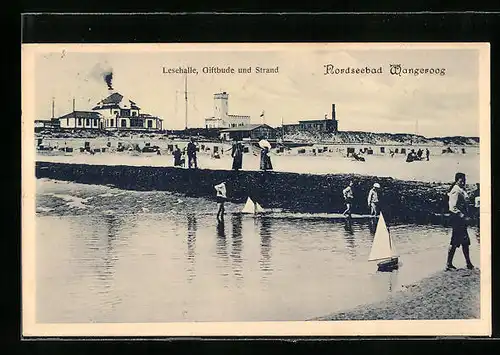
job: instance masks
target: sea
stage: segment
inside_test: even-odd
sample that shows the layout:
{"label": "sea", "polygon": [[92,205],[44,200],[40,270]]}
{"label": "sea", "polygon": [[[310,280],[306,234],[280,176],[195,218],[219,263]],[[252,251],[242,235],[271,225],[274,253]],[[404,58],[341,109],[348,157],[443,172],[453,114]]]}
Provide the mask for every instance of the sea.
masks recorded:
{"label": "sea", "polygon": [[[367,261],[375,231],[367,219],[354,219],[350,222],[325,218],[289,218],[278,213],[259,217],[239,214],[244,205],[227,203],[224,221],[220,224],[216,218],[217,206],[213,201],[161,191],[128,191],[100,185],[88,185],[37,178],[35,229],[36,283],[36,321],[40,323],[113,323],[263,321],[302,321],[382,300],[412,284],[444,268],[451,229],[437,225],[422,225],[396,224],[386,221],[401,261],[400,269],[391,273],[377,272],[377,264]],[[470,226],[472,261],[479,265],[479,230]],[[466,267],[460,249],[454,258],[456,267]]]}

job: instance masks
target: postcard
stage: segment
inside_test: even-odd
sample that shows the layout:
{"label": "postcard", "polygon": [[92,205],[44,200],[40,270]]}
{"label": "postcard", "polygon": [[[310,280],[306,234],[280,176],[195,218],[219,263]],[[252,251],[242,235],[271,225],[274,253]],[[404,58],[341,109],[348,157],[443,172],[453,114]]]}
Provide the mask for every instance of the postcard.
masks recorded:
{"label": "postcard", "polygon": [[490,51],[488,43],[259,43],[110,44],[24,44],[22,48],[22,329],[23,337],[115,336],[491,336]]}

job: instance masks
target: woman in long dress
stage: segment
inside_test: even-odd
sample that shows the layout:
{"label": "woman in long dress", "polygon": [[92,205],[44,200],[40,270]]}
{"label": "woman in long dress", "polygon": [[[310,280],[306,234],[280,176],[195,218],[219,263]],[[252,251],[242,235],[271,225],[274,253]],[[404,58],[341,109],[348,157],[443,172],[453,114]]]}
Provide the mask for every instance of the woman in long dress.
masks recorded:
{"label": "woman in long dress", "polygon": [[268,147],[264,147],[261,151],[260,160],[260,169],[265,171],[268,170],[273,170],[272,164],[271,161],[269,154],[269,149]]}
{"label": "woman in long dress", "polygon": [[242,168],[243,148],[241,144],[242,143],[237,142],[233,145],[231,155],[233,159],[232,169],[237,171],[238,170],[242,169]]}

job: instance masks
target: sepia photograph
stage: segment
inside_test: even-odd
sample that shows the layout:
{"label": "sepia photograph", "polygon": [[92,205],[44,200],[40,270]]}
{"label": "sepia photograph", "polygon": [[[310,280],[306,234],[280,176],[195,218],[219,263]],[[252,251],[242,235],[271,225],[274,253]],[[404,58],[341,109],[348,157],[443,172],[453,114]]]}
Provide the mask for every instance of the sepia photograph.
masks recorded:
{"label": "sepia photograph", "polygon": [[24,336],[164,336],[485,335],[491,334],[491,301],[490,56],[488,43],[437,43],[111,44],[26,44],[22,46],[22,310]]}

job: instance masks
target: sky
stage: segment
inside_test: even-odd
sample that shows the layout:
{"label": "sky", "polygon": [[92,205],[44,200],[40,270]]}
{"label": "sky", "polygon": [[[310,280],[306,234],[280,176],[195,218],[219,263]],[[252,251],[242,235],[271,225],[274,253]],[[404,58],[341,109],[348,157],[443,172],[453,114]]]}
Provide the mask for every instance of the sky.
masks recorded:
{"label": "sky", "polygon": [[[260,113],[265,111],[265,123],[275,126],[285,123],[296,123],[302,119],[323,119],[327,113],[330,118],[332,102],[336,104],[336,114],[340,130],[400,133],[417,133],[426,136],[479,136],[479,51],[474,49],[401,49],[325,48],[318,46],[303,50],[269,49],[265,50],[187,50],[116,51],[104,50],[90,52],[72,51],[70,46],[62,51],[38,53],[35,59],[35,119],[47,119],[51,117],[52,97],[55,97],[55,117],[71,112],[74,97],[77,110],[88,110],[110,93],[102,74],[109,71],[113,73],[113,89],[140,105],[142,112],[162,117],[167,129],[184,129],[185,104],[184,99],[184,74],[163,74],[163,68],[190,67],[198,69],[199,75],[188,75],[188,127],[204,127],[204,118],[213,116],[213,93],[225,91],[229,94],[229,114],[250,115],[252,123],[261,123]],[[228,67],[279,67],[279,74],[202,74],[202,68],[211,66]],[[323,75],[326,63],[341,68],[383,67],[383,74],[369,75]],[[447,75],[389,75],[389,64],[401,64],[403,68],[444,68]]]}

